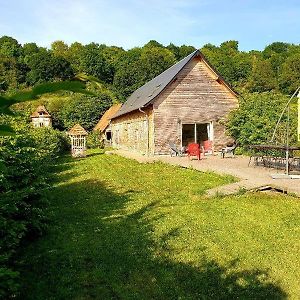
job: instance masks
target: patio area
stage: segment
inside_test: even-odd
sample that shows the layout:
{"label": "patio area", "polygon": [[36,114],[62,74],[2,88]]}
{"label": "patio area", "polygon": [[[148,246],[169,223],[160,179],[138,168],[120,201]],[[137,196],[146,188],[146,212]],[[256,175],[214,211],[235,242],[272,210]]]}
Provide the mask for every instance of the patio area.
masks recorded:
{"label": "patio area", "polygon": [[259,190],[262,188],[269,187],[283,191],[287,193],[293,193],[300,197],[300,179],[272,179],[271,174],[283,173],[283,170],[279,170],[261,167],[262,166],[255,166],[252,162],[248,168],[249,157],[243,156],[227,157],[223,159],[217,155],[208,155],[204,157],[199,161],[194,159],[190,161],[187,156],[181,157],[161,156],[149,157],[136,153],[123,150],[116,150],[108,152],[134,159],[142,163],[157,161],[161,161],[170,164],[188,168],[193,168],[200,171],[212,171],[221,174],[229,174],[241,179],[238,182],[231,184],[215,188],[208,191],[208,195],[223,194],[230,194],[235,193],[242,189],[251,190]]}

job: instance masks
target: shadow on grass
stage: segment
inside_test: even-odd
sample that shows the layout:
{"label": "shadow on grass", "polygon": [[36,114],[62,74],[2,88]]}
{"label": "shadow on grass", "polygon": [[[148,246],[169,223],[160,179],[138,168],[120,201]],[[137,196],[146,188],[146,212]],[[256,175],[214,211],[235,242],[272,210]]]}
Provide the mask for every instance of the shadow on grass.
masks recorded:
{"label": "shadow on grass", "polygon": [[105,153],[104,149],[103,152],[99,152],[89,153],[88,152],[87,157],[92,157],[101,155],[105,154]]}
{"label": "shadow on grass", "polygon": [[238,299],[284,299],[288,297],[281,288],[271,282],[267,272],[263,270],[251,270],[237,271],[235,261],[226,266],[222,266],[215,261],[205,260],[198,262],[197,267],[171,260],[168,256],[168,250],[163,247],[169,239],[180,238],[180,229],[174,229],[159,239],[153,237],[153,222],[165,216],[152,212],[159,203],[155,202],[150,202],[141,207],[132,209],[132,198],[134,191],[123,194],[117,194],[99,181],[87,180],[79,183],[61,185],[51,192],[51,196],[56,223],[47,235],[25,249],[20,266],[23,282],[22,299]]}

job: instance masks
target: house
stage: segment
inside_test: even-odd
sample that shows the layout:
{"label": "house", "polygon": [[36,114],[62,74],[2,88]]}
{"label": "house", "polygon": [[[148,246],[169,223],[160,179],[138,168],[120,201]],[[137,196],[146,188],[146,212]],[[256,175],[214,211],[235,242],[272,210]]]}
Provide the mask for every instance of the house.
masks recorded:
{"label": "house", "polygon": [[112,138],[110,121],[113,116],[119,111],[122,105],[123,104],[115,104],[107,110],[96,125],[93,130],[96,131],[98,131],[100,134],[99,138],[105,142],[106,143],[111,144]]}
{"label": "house", "polygon": [[30,117],[31,117],[32,123],[34,127],[52,127],[52,118],[51,116],[46,109],[45,106],[41,105],[42,106],[38,106],[36,110],[34,111]]}
{"label": "house", "polygon": [[127,100],[111,120],[112,145],[115,147],[139,152],[148,155],[169,154],[169,143],[174,143],[179,147],[186,146],[190,143],[202,143],[207,140],[211,141],[215,150],[219,150],[233,140],[226,135],[225,124],[229,113],[238,106],[237,94],[213,68],[198,49],[135,91]]}

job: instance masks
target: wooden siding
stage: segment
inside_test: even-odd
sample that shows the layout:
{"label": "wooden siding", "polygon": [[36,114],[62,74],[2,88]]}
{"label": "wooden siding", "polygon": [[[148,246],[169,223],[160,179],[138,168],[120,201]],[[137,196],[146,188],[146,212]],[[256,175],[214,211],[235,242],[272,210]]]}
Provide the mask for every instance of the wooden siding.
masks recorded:
{"label": "wooden siding", "polygon": [[182,124],[195,123],[208,123],[212,122],[213,126],[214,136],[213,140],[214,144],[214,149],[218,150],[223,147],[231,140],[225,133],[225,122],[229,112],[238,107],[238,99],[223,84],[218,81],[216,76],[200,58],[196,57],[184,67],[177,77],[162,93],[156,100],[153,105],[154,123],[154,154],[165,154],[169,153],[168,142],[174,142],[179,146],[181,142],[181,128]]}
{"label": "wooden siding", "polygon": [[147,155],[147,154],[152,155],[153,153],[153,119],[152,108],[148,108],[144,110],[147,114],[147,116],[143,113],[139,111],[132,112],[130,113],[111,120],[112,142],[112,146],[121,149],[129,150],[138,152]]}

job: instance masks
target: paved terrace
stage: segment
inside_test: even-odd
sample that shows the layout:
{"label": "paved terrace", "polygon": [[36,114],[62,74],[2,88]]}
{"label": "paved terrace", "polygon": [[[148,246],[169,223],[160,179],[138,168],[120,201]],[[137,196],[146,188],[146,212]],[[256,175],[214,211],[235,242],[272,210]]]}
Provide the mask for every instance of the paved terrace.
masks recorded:
{"label": "paved terrace", "polygon": [[300,179],[272,179],[270,174],[283,173],[283,170],[278,170],[260,167],[254,167],[252,163],[248,168],[249,157],[241,156],[231,157],[227,157],[223,159],[219,156],[206,156],[199,161],[194,159],[190,160],[186,157],[177,157],[163,156],[149,157],[123,150],[115,150],[110,152],[129,158],[134,159],[142,163],[148,162],[159,161],[188,168],[190,167],[200,171],[212,171],[221,174],[229,174],[241,179],[238,182],[222,186],[212,189],[207,192],[210,195],[214,195],[218,193],[223,194],[230,194],[238,192],[240,189],[253,190],[258,190],[263,187],[270,187],[284,191],[288,193],[293,193],[300,196]]}

